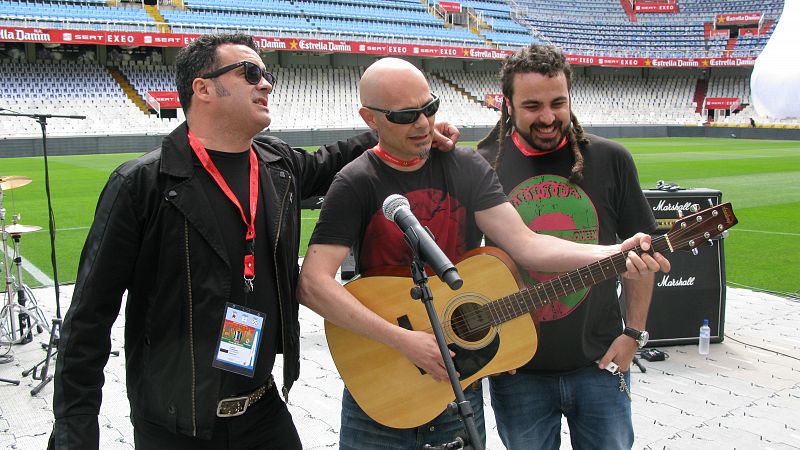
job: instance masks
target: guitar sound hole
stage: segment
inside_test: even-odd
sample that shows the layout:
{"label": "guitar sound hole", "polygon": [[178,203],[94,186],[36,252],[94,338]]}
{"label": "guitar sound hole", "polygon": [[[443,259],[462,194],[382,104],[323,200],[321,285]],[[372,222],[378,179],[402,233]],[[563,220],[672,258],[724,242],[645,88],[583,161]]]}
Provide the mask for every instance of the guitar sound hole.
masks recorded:
{"label": "guitar sound hole", "polygon": [[452,315],[451,324],[452,328],[456,335],[465,341],[470,342],[475,342],[481,340],[488,334],[491,324],[491,318],[488,311],[480,305],[475,303],[467,303],[457,307]]}

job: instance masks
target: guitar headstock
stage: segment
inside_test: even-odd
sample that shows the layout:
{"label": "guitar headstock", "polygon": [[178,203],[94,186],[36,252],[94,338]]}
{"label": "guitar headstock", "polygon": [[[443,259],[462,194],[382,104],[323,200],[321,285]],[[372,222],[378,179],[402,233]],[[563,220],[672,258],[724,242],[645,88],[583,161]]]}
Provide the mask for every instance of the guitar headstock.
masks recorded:
{"label": "guitar headstock", "polygon": [[721,234],[738,223],[730,203],[723,203],[678,219],[667,234],[671,251],[688,250],[695,249]]}

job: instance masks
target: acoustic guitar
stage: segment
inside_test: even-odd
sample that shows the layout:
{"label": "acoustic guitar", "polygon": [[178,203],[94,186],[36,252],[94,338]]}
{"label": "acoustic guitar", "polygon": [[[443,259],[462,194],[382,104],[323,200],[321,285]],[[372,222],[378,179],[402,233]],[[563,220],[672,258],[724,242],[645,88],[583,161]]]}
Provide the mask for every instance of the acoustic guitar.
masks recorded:
{"label": "acoustic guitar", "polygon": [[[463,388],[488,375],[521,367],[534,356],[537,346],[537,331],[530,313],[572,293],[626,272],[626,255],[622,252],[556,277],[527,289],[519,290],[523,285],[515,265],[509,256],[497,248],[482,247],[466,254],[456,266],[464,282],[459,291],[453,291],[437,278],[428,279],[434,304],[450,349],[456,353],[454,360]],[[455,397],[450,383],[436,381],[416,366],[401,353],[385,345],[326,321],[325,326],[329,348],[340,375],[359,406],[377,422],[393,428],[412,428],[430,421],[440,414]],[[415,285],[410,277],[377,275],[357,278],[345,285],[346,289],[368,308],[386,320],[408,329],[433,332],[423,303],[410,298],[409,290]],[[668,234],[652,237],[652,251],[668,254],[675,251],[696,249],[737,223],[729,202],[684,217],[676,221]],[[642,252],[638,245],[633,251]]]}

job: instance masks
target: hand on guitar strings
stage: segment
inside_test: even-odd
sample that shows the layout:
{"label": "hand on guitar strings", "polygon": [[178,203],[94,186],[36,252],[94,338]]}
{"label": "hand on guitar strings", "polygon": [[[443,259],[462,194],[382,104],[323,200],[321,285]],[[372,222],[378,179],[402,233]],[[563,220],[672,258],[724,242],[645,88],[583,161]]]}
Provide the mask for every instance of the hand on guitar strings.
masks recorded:
{"label": "hand on guitar strings", "polygon": [[[430,375],[437,381],[448,381],[448,375],[437,343],[434,335],[423,331],[416,331],[404,330],[401,339],[397,341],[395,346],[397,350],[404,354],[410,361]],[[450,351],[451,358],[455,356],[454,352]]]}

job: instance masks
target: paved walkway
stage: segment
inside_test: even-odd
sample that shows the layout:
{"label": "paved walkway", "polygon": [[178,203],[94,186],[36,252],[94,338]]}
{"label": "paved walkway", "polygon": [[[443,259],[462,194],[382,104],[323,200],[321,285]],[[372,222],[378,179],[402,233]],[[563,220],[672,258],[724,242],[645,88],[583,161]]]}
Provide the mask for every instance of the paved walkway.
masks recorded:
{"label": "paved walkway", "polygon": [[[664,362],[646,362],[646,374],[634,369],[632,379],[633,407],[637,449],[800,449],[800,302],[740,289],[728,288],[725,334],[723,343],[712,344],[710,356],[700,357],[695,346],[661,347],[670,357]],[[336,448],[342,385],[328,351],[321,318],[301,307],[301,377],[290,394],[290,407],[306,449]],[[39,344],[48,340],[47,332],[36,336],[33,343],[12,346],[13,361],[0,365],[0,378],[21,379],[19,386],[0,382],[0,449],[44,449],[52,426],[52,383],[46,384],[37,396],[29,393],[39,382],[21,374],[45,356]],[[124,357],[111,356],[105,371],[106,381],[100,418],[101,448],[105,450],[134,448],[125,388]],[[502,450],[487,397],[487,449]],[[54,288],[35,290],[36,297],[49,317],[54,312]],[[121,315],[112,331],[112,348],[122,350],[124,322]],[[61,286],[62,313],[69,304],[72,286]],[[562,448],[571,448],[565,426],[562,435]]]}

